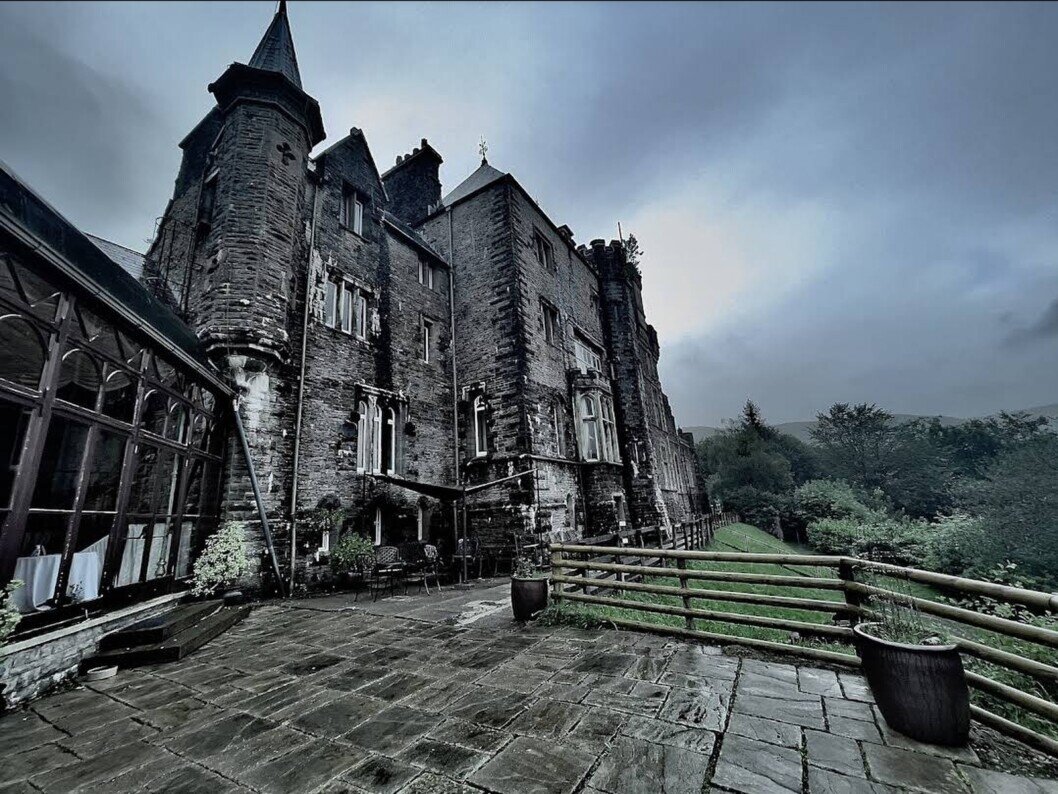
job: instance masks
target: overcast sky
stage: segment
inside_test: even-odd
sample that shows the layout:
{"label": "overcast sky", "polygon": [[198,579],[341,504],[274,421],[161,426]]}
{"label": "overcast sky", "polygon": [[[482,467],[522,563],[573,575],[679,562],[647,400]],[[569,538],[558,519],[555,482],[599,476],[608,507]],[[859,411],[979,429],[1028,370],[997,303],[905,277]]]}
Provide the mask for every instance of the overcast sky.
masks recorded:
{"label": "overcast sky", "polygon": [[[662,379],[682,425],[717,424],[752,396],[773,422],[806,419],[835,401],[872,401],[897,412],[967,416],[1058,401],[1058,5],[644,5],[624,4],[352,5],[291,2],[289,10],[304,86],[321,104],[330,142],[362,127],[382,170],[425,136],[443,154],[442,181],[449,190],[477,166],[477,140],[486,136],[491,164],[516,176],[557,222],[571,225],[579,241],[616,237],[618,221],[641,240],[647,311],[662,340]],[[0,4],[0,157],[81,228],[143,251],[171,192],[179,161],[178,142],[213,104],[205,88],[231,61],[247,61],[276,8],[270,1],[232,4],[136,3]]]}

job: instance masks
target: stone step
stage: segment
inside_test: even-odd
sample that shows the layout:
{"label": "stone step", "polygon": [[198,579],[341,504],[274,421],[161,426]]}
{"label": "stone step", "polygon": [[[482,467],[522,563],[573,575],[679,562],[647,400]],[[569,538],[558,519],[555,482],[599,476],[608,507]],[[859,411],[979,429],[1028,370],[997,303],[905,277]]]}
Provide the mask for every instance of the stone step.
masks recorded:
{"label": "stone step", "polygon": [[99,646],[100,652],[120,648],[130,648],[135,646],[160,643],[181,632],[220,609],[223,604],[219,599],[182,605],[167,612],[136,623],[122,630],[105,635],[100,641]]}
{"label": "stone step", "polygon": [[129,647],[112,648],[85,659],[80,666],[83,671],[93,667],[115,665],[121,668],[176,661],[191,653],[245,618],[250,612],[250,606],[224,607],[160,642],[152,642]]}

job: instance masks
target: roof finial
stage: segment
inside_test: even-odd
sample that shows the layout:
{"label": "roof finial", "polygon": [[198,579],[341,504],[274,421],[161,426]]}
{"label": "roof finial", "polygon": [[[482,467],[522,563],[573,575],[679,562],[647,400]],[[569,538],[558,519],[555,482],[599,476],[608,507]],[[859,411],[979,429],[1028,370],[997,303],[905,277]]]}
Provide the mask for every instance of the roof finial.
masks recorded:
{"label": "roof finial", "polygon": [[488,146],[484,137],[482,135],[479,145],[478,149],[482,159],[482,165],[487,164],[486,154],[488,150]]}

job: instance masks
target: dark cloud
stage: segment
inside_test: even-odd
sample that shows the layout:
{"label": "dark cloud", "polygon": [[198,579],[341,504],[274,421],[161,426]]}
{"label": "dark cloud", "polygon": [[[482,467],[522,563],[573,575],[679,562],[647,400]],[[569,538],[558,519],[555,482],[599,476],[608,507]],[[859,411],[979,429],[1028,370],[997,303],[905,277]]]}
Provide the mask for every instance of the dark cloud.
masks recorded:
{"label": "dark cloud", "polygon": [[[446,157],[441,176],[449,188],[476,166],[478,137],[488,137],[492,164],[514,172],[557,221],[571,224],[581,240],[616,236],[616,221],[635,231],[645,250],[645,301],[663,341],[662,374],[682,424],[717,423],[753,395],[777,421],[806,418],[835,400],[871,400],[901,412],[971,414],[1055,401],[1058,390],[1058,301],[1040,314],[1058,290],[1058,7],[1046,4],[336,4],[296,2],[289,9],[305,86],[320,101],[332,141],[353,125],[364,128],[383,167],[425,135]],[[264,3],[0,4],[0,155],[79,225],[140,248],[170,193],[180,154],[175,145],[211,105],[205,86],[230,62],[248,57],[275,6]]]}

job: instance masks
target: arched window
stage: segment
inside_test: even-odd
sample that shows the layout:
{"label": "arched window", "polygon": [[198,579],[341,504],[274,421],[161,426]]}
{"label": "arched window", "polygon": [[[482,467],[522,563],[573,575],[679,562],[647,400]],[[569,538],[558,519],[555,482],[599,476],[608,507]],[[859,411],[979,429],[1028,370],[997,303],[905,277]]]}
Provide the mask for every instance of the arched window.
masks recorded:
{"label": "arched window", "polygon": [[600,441],[597,412],[594,397],[590,395],[583,395],[580,400],[581,414],[581,423],[582,457],[588,461],[596,461],[600,459]]}
{"label": "arched window", "polygon": [[40,335],[31,322],[16,314],[0,317],[0,378],[34,390],[39,388],[40,379],[46,356],[46,347]]}
{"label": "arched window", "polygon": [[125,371],[114,371],[109,374],[104,384],[102,409],[103,413],[110,417],[131,423],[133,421],[136,398],[136,386],[134,381]]}
{"label": "arched window", "polygon": [[613,403],[610,397],[600,397],[604,448],[604,459],[613,462],[620,462]]}
{"label": "arched window", "polygon": [[374,443],[372,464],[373,463],[372,469],[377,472],[382,472],[382,411],[380,406],[375,404],[373,408],[372,417],[372,436]]}
{"label": "arched window", "polygon": [[143,409],[140,425],[143,429],[160,436],[164,433],[164,426],[168,411],[168,396],[162,391],[156,389],[147,393],[144,400]]}
{"label": "arched window", "polygon": [[394,408],[388,408],[385,413],[385,421],[382,428],[382,471],[393,474],[396,468],[397,439],[396,426],[396,412]]}
{"label": "arched window", "polygon": [[488,451],[487,440],[487,432],[486,411],[484,397],[480,395],[475,398],[473,405],[474,421],[475,451],[475,455],[480,457],[486,455]]}
{"label": "arched window", "polygon": [[90,409],[95,409],[101,385],[100,369],[94,359],[82,350],[73,350],[66,353],[63,357],[56,396],[60,399]]}
{"label": "arched window", "polygon": [[361,472],[366,471],[368,464],[370,446],[369,431],[369,420],[367,408],[367,404],[363,401],[358,403],[357,448],[357,460],[356,464],[357,470]]}

